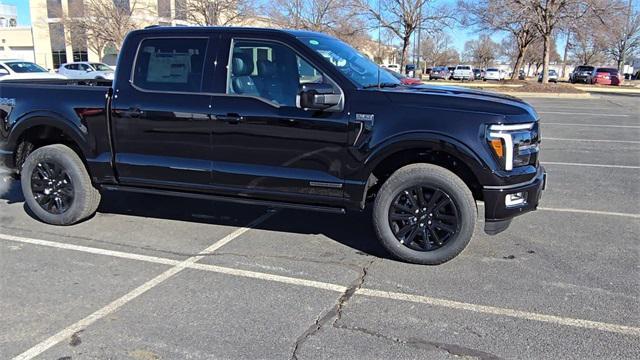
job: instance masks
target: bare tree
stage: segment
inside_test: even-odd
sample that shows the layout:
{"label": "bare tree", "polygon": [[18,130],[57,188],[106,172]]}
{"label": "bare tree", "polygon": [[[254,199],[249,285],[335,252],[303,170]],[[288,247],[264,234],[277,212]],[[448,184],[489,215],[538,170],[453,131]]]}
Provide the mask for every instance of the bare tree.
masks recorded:
{"label": "bare tree", "polygon": [[542,62],[543,72],[542,83],[548,83],[548,72],[550,60],[552,38],[555,31],[563,25],[581,18],[594,9],[595,0],[513,0],[516,5],[520,6],[523,11],[523,16],[531,17],[532,21],[543,40],[543,57]]}
{"label": "bare tree", "polygon": [[223,26],[240,23],[252,14],[253,4],[250,0],[186,0],[183,6],[185,11],[187,20],[192,23],[203,26]]}
{"label": "bare tree", "polygon": [[[524,63],[529,65],[528,66],[527,74],[530,74],[531,66],[534,65],[535,73],[539,73],[541,67],[543,67],[544,61],[544,52],[545,46],[544,42],[542,38],[539,38],[531,44],[529,49],[526,54]],[[549,57],[550,61],[560,61],[560,56],[557,51],[555,39],[551,37],[549,49],[550,47]]]}
{"label": "bare tree", "polygon": [[486,68],[496,60],[499,50],[499,45],[491,39],[491,37],[485,34],[474,40],[470,40],[465,43],[465,57],[467,61],[471,61],[475,67]]}
{"label": "bare tree", "polygon": [[366,13],[373,20],[381,26],[390,30],[401,42],[401,57],[400,62],[402,68],[407,63],[409,46],[412,38],[417,29],[422,28],[428,32],[443,28],[448,25],[453,18],[453,10],[445,5],[436,5],[434,0],[359,0],[359,5]]}
{"label": "bare tree", "polygon": [[632,1],[628,0],[628,3],[620,9],[623,4],[619,3],[617,5],[618,10],[611,11],[606,18],[599,17],[602,19],[601,26],[603,30],[604,38],[604,42],[608,45],[605,50],[615,63],[620,72],[622,72],[627,58],[631,56],[633,52],[640,48],[640,9],[632,7]]}
{"label": "bare tree", "polygon": [[585,65],[604,61],[605,49],[602,33],[594,29],[576,28],[570,39],[570,52],[578,63]]}
{"label": "bare tree", "polygon": [[539,35],[536,29],[533,18],[525,13],[525,8],[520,4],[512,0],[459,0],[458,5],[460,12],[464,15],[463,20],[463,24],[476,26],[482,31],[491,33],[499,31],[508,33],[513,41],[515,55],[509,59],[515,59],[514,70],[512,76],[512,80],[518,76],[518,70],[522,67],[525,55],[529,46]]}
{"label": "bare tree", "polygon": [[451,38],[448,34],[442,33],[437,33],[423,40],[420,47],[421,51],[421,56],[424,61],[426,66],[437,66],[458,63],[460,60],[460,55],[455,49],[451,47]]}
{"label": "bare tree", "polygon": [[367,25],[364,18],[359,12],[359,8],[355,0],[342,1],[338,0],[276,0],[268,5],[264,12],[276,26],[298,29],[328,33],[341,39],[360,49],[370,44],[370,38],[367,32]]}
{"label": "bare tree", "polygon": [[71,37],[71,41],[75,41],[83,37],[86,38],[87,47],[102,57],[104,49],[107,45],[112,44],[116,51],[119,52],[125,37],[131,31],[140,27],[141,25],[133,16],[134,12],[144,13],[146,9],[139,5],[136,0],[131,0],[128,7],[125,2],[94,0],[85,0],[84,5],[83,16],[71,16],[63,17],[63,23],[68,30]]}

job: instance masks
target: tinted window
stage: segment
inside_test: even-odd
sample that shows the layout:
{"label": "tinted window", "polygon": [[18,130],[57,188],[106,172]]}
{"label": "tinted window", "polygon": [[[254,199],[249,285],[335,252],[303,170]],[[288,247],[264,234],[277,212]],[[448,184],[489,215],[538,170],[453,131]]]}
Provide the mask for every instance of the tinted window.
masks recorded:
{"label": "tinted window", "polygon": [[296,98],[301,84],[309,83],[323,83],[327,81],[322,73],[309,63],[298,55],[290,48],[282,44],[263,41],[234,41],[232,56],[230,60],[227,88],[227,93],[234,94],[260,97],[277,104],[288,106],[296,106]]}
{"label": "tinted window", "polygon": [[491,72],[497,71],[495,72],[500,71],[496,68],[489,68],[485,71],[493,71]]}
{"label": "tinted window", "polygon": [[19,73],[33,73],[48,72],[47,70],[34,63],[28,62],[9,62],[5,64],[10,67],[14,72]]}
{"label": "tinted window", "polygon": [[617,74],[618,72],[618,70],[617,69],[609,68],[599,68],[598,67],[597,72],[604,72],[612,74]]}
{"label": "tinted window", "polygon": [[79,67],[75,64],[68,64],[64,66],[65,69],[72,70],[77,70],[78,68]]}
{"label": "tinted window", "polygon": [[578,66],[575,71],[593,71],[594,69],[594,67],[590,66]]}
{"label": "tinted window", "polygon": [[460,70],[470,70],[470,67],[468,66],[458,66],[457,69]]}
{"label": "tinted window", "polygon": [[149,39],[142,42],[138,51],[133,77],[133,81],[135,85],[144,89],[164,91],[197,92],[201,90],[205,56],[207,44],[207,39],[199,39],[187,38],[179,39]]}

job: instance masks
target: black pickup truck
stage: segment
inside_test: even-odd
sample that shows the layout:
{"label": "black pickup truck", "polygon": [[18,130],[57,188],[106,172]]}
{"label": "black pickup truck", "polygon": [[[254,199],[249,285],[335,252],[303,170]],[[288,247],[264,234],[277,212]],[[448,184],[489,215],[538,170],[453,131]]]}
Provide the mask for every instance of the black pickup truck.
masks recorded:
{"label": "black pickup truck", "polygon": [[26,203],[38,219],[51,224],[70,225],[92,216],[98,207],[101,189],[182,196],[339,213],[373,207],[373,225],[381,244],[399,259],[422,264],[440,264],[460,254],[472,237],[477,215],[476,200],[484,201],[485,233],[494,234],[506,229],[514,216],[536,209],[547,176],[538,159],[540,138],[538,116],[533,108],[517,98],[453,87],[407,86],[346,44],[326,35],[310,32],[244,28],[156,27],[130,32],[123,45],[112,86],[76,86],[70,83],[0,82],[0,160],[20,176]]}

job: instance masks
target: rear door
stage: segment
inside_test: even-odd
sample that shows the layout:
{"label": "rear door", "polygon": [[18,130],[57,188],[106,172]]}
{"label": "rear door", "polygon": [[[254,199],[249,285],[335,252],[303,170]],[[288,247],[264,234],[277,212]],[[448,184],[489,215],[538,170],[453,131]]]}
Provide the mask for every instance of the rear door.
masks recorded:
{"label": "rear door", "polygon": [[205,92],[207,72],[212,71],[216,50],[216,39],[208,36],[158,37],[142,39],[136,53],[130,81],[121,88],[116,88],[112,107],[113,129],[116,154],[116,168],[120,182],[124,184],[163,187],[184,190],[204,190],[210,186],[211,174],[211,131],[210,114],[211,96]]}

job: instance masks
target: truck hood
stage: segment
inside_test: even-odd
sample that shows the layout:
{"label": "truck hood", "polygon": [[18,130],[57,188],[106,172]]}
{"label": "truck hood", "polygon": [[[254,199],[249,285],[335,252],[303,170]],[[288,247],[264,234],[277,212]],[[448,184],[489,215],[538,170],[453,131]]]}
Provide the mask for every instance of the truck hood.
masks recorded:
{"label": "truck hood", "polygon": [[417,86],[404,86],[393,88],[384,88],[374,91],[382,91],[387,95],[391,102],[413,107],[448,109],[452,111],[474,112],[500,115],[504,116],[506,122],[526,122],[537,121],[539,117],[533,107],[524,101],[516,97],[498,93],[454,86],[442,86],[421,85]]}

